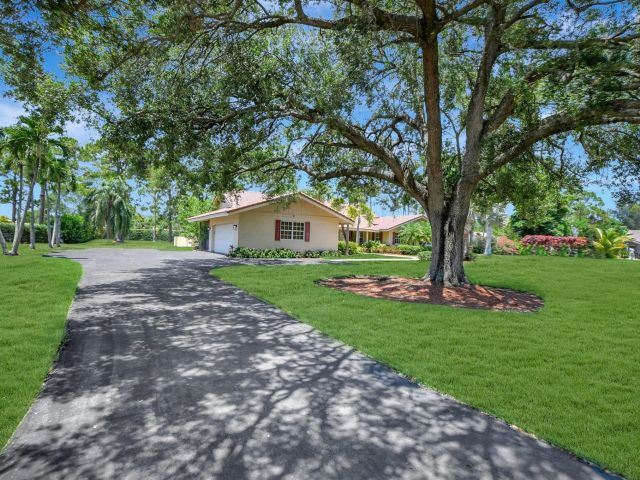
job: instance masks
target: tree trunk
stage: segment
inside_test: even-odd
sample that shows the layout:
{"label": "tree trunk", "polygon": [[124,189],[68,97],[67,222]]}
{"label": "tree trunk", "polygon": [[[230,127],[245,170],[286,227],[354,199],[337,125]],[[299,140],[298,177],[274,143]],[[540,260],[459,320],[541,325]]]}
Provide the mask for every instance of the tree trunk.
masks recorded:
{"label": "tree trunk", "polygon": [[60,240],[61,220],[61,216],[60,212],[61,206],[61,182],[62,181],[58,180],[56,188],[56,200],[54,216],[53,239],[53,246],[59,247],[61,242]]}
{"label": "tree trunk", "polygon": [[356,235],[355,237],[356,245],[359,245],[360,243],[360,216],[358,216],[356,226]]}
{"label": "tree trunk", "polygon": [[432,199],[429,205],[435,207],[429,212],[429,217],[432,227],[432,258],[429,271],[423,278],[432,282],[449,286],[463,285],[469,283],[464,271],[464,250],[466,231],[465,227],[469,211],[471,194],[473,190],[471,186],[461,182],[456,189],[456,194],[448,207],[443,202],[439,204]]}
{"label": "tree trunk", "polygon": [[485,242],[484,255],[488,256],[492,256],[492,250],[493,230],[493,226],[489,215],[486,221],[485,238]]}
{"label": "tree trunk", "polygon": [[2,254],[4,255],[8,255],[9,253],[7,249],[6,241],[3,233],[0,227],[0,246],[2,250]]}
{"label": "tree trunk", "polygon": [[[35,203],[33,200],[33,195],[31,195],[30,207],[31,211],[30,226],[30,244],[29,248],[35,251],[36,245],[36,238],[35,215]],[[42,208],[39,209],[42,210]]]}
{"label": "tree trunk", "polygon": [[45,214],[46,191],[46,181],[45,181],[41,183],[40,188],[39,212],[38,223],[40,224],[44,224]]}
{"label": "tree trunk", "polygon": [[14,171],[14,180],[12,186],[12,209],[11,220],[15,225],[16,219],[17,210],[18,188],[17,175],[16,175]]}
{"label": "tree trunk", "polygon": [[157,216],[155,208],[154,207],[153,218],[153,222],[152,237],[152,241],[155,242],[156,242],[157,238]]}
{"label": "tree trunk", "polygon": [[16,226],[21,220],[23,201],[24,179],[24,166],[20,163],[19,172],[18,195],[18,201],[16,219]]}
{"label": "tree trunk", "polygon": [[343,236],[345,243],[345,250],[344,252],[345,256],[349,256],[349,227],[347,223],[345,227],[345,225],[342,226],[342,230]]}
{"label": "tree trunk", "polygon": [[472,252],[471,251],[472,247],[473,233],[473,228],[474,224],[473,220],[469,214],[465,223],[464,237],[463,246],[463,256],[464,260],[470,260]]}
{"label": "tree trunk", "polygon": [[53,248],[54,237],[53,239],[54,232],[51,226],[51,214],[50,210],[48,193],[46,189],[46,183],[45,185],[45,206],[44,204],[45,210],[45,217],[47,232],[47,239],[49,248]]}
{"label": "tree trunk", "polygon": [[172,213],[172,201],[173,201],[171,189],[169,189],[168,194],[167,206],[168,228],[168,241],[172,243],[173,242],[173,238],[172,219],[173,218]]}
{"label": "tree trunk", "polygon": [[[26,215],[31,205],[33,197],[33,193],[37,177],[39,164],[40,163],[36,162],[31,182],[29,187],[29,191],[25,208],[23,213],[19,211],[20,216],[20,220],[18,221],[14,230],[14,236],[11,253],[13,255],[17,255],[26,220]],[[23,171],[21,165],[21,186],[23,181]],[[20,190],[20,196],[22,196],[21,189]]]}

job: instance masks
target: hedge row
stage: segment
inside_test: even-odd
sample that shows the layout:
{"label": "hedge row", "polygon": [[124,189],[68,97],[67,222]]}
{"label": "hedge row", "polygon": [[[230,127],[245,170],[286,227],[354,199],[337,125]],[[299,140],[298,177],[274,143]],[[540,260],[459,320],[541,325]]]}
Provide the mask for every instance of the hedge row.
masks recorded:
{"label": "hedge row", "polygon": [[[0,228],[7,242],[13,242],[15,227],[13,223],[0,223]],[[36,236],[36,243],[47,243],[47,229],[46,225],[42,224],[35,224]],[[26,222],[24,229],[22,233],[21,243],[30,243],[30,224]]]}
{"label": "hedge row", "polygon": [[[153,229],[131,229],[128,234],[126,238],[128,240],[136,240],[153,241]],[[156,233],[156,240],[165,241],[169,241],[168,231],[162,231],[158,230]]]}
{"label": "hedge row", "polygon": [[317,258],[325,256],[338,256],[338,252],[334,251],[325,251],[311,250],[303,252],[296,251],[286,248],[258,249],[243,247],[238,247],[229,253],[229,257],[242,258],[261,258],[272,259],[295,258]]}

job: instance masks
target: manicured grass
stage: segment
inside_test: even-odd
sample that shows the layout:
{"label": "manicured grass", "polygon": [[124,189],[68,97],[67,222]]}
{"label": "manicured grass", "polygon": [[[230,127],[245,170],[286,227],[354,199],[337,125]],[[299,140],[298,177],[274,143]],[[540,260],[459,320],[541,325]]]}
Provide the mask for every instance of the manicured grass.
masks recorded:
{"label": "manicured grass", "polygon": [[78,263],[64,259],[43,257],[42,254],[50,251],[46,245],[38,245],[37,250],[32,251],[25,245],[20,247],[20,257],[0,256],[1,285],[0,292],[0,449],[3,447],[38,393],[55,357],[62,339],[68,310],[81,274],[81,267]]}
{"label": "manicured grass", "polygon": [[344,259],[351,260],[355,259],[386,258],[392,258],[387,256],[375,253],[361,253],[357,254],[353,254],[348,256],[340,255],[342,256],[323,256],[322,259],[333,260],[346,260]]}
{"label": "manicured grass", "polygon": [[61,246],[61,250],[72,250],[94,248],[141,248],[161,250],[184,251],[189,251],[193,249],[190,247],[175,247],[172,243],[165,241],[157,241],[129,240],[122,243],[115,243],[111,240],[103,239],[96,239],[85,243],[73,244],[66,244]]}
{"label": "manicured grass", "polygon": [[37,250],[30,250],[26,244],[21,245],[18,257],[0,256],[0,276],[1,280],[0,297],[0,449],[3,447],[37,395],[54,359],[62,340],[67,313],[81,275],[81,267],[77,262],[58,258],[49,258],[41,255],[56,251],[95,248],[147,248],[163,250],[192,250],[188,248],[178,248],[168,242],[130,241],[120,244],[114,244],[109,240],[94,240],[83,244],[69,244],[57,249],[51,249],[45,244],[37,244]]}
{"label": "manicured grass", "polygon": [[549,257],[481,257],[466,267],[472,282],[529,291],[544,297],[545,307],[538,314],[504,313],[400,302],[363,297],[315,285],[316,279],[353,274],[421,276],[427,267],[426,262],[371,262],[298,266],[237,266],[215,269],[212,273],[277,306],[301,320],[412,377],[418,381],[448,394],[592,461],[633,478],[640,479],[640,299],[640,262]]}

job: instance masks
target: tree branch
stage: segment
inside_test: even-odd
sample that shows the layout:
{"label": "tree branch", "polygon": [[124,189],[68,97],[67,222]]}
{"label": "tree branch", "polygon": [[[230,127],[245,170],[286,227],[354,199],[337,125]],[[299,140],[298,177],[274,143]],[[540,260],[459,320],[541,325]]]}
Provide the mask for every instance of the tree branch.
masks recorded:
{"label": "tree branch", "polygon": [[546,118],[536,127],[519,135],[520,141],[495,158],[481,173],[480,177],[484,178],[515,159],[529,148],[539,141],[556,134],[570,131],[580,127],[612,124],[621,122],[640,124],[640,100],[613,100],[597,106],[587,108],[575,114],[559,113]]}

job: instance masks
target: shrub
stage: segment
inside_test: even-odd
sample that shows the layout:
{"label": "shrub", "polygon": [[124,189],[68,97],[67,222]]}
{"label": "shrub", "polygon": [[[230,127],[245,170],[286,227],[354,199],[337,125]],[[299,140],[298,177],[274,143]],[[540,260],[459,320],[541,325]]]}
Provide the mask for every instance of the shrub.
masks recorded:
{"label": "shrub", "polygon": [[565,237],[545,235],[527,235],[520,240],[522,245],[521,254],[552,255],[559,255],[566,256],[586,249],[588,245],[588,240],[584,237]]}
{"label": "shrub", "polygon": [[419,252],[418,255],[419,260],[424,261],[426,261],[431,260],[432,254],[432,252],[428,250],[423,250]]}
{"label": "shrub", "polygon": [[505,236],[501,236],[496,239],[495,243],[495,247],[493,250],[493,254],[512,255],[516,255],[521,253],[518,242],[512,240]]}
{"label": "shrub", "polygon": [[592,243],[597,256],[607,258],[619,258],[627,249],[627,242],[632,239],[629,235],[621,235],[614,229],[603,230],[597,227],[596,231],[597,235],[597,239]]}
{"label": "shrub", "polygon": [[95,238],[95,230],[92,225],[89,224],[82,215],[74,214],[62,214],[61,219],[60,232],[63,243],[83,243]]}
{"label": "shrub", "polygon": [[430,224],[427,222],[417,221],[406,224],[402,227],[399,233],[400,239],[404,244],[417,245],[421,245],[431,241],[432,232]]}
{"label": "shrub", "polygon": [[[350,241],[349,244],[349,253],[352,254],[361,253],[362,251],[362,247],[357,244],[356,242]],[[345,253],[345,242],[341,240],[338,244],[338,251],[343,254]]]}
{"label": "shrub", "polygon": [[[0,228],[1,228],[6,241],[8,243],[13,241],[15,227],[13,223],[0,223]],[[47,229],[46,225],[40,224],[36,224],[36,243],[45,243],[48,241],[47,234]],[[30,243],[30,224],[27,220],[27,222],[22,233],[21,243]]]}
{"label": "shrub", "polygon": [[[145,228],[144,229],[140,229],[131,229],[128,234],[126,238],[127,240],[142,241],[153,241],[153,230]],[[161,241],[168,241],[168,231],[157,230],[156,235],[156,240]]]}
{"label": "shrub", "polygon": [[421,251],[425,250],[421,246],[417,245],[409,245],[401,244],[396,247],[399,253],[403,255],[418,255]]}
{"label": "shrub", "polygon": [[375,252],[383,245],[381,242],[373,240],[369,240],[369,241],[363,243],[362,246],[366,252]]}
{"label": "shrub", "polygon": [[339,255],[337,251],[332,251],[310,250],[303,252],[299,252],[286,248],[260,249],[249,248],[240,246],[236,248],[229,253],[229,257],[240,258],[251,258],[274,259],[297,258],[319,258],[325,256],[337,256]]}

